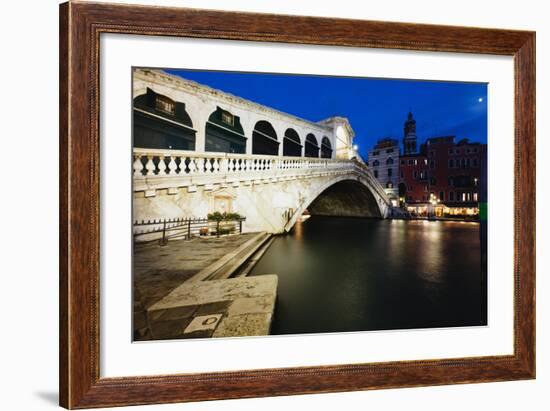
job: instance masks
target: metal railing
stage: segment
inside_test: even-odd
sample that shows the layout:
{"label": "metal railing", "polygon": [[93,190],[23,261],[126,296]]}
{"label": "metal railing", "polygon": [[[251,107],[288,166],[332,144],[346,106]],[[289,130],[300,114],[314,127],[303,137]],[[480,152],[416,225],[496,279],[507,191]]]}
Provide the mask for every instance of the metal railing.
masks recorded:
{"label": "metal railing", "polygon": [[242,218],[217,221],[206,218],[184,218],[158,219],[134,221],[133,228],[134,242],[146,242],[159,240],[161,245],[166,245],[169,239],[188,239],[200,236],[217,236],[231,234],[238,234],[242,233],[242,225],[246,218]]}

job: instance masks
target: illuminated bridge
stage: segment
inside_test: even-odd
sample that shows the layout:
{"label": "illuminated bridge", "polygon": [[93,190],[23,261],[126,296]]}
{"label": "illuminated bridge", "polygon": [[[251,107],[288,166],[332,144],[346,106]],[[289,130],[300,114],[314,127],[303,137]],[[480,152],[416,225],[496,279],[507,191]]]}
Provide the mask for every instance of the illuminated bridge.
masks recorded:
{"label": "illuminated bridge", "polygon": [[133,197],[134,220],[203,217],[215,211],[238,213],[246,217],[245,230],[278,233],[290,230],[306,209],[311,215],[326,215],[387,218],[393,210],[382,187],[353,149],[354,132],[346,118],[334,117],[315,123],[270,108],[157,70],[135,69],[133,91],[134,102]]}

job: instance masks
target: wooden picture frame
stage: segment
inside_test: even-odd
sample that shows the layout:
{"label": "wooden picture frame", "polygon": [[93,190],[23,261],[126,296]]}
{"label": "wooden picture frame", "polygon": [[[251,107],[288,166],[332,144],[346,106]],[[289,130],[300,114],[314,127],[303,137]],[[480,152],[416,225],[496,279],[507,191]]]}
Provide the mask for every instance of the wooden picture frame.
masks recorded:
{"label": "wooden picture frame", "polygon": [[[83,408],[329,392],[528,379],[535,378],[535,32],[291,16],[213,11],[191,9],[70,2],[60,5],[60,404],[67,408]],[[222,39],[447,52],[476,53],[513,56],[515,76],[515,152],[514,325],[514,355],[484,357],[308,367],[169,375],[148,377],[100,378],[99,365],[99,233],[100,227],[99,156],[99,54],[101,33],[123,33],[127,34]]]}

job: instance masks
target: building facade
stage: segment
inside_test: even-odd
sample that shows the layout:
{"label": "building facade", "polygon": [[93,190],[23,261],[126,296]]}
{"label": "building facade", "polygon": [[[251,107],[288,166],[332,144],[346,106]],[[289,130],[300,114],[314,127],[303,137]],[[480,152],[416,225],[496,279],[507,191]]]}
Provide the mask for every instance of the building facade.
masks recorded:
{"label": "building facade", "polygon": [[369,153],[369,163],[374,175],[385,189],[388,196],[413,216],[460,217],[477,218],[479,214],[479,206],[486,189],[485,175],[482,171],[486,168],[487,148],[486,144],[474,143],[465,138],[457,141],[455,136],[445,136],[430,138],[423,144],[419,144],[416,132],[416,121],[413,114],[409,112],[403,128],[403,150],[401,154],[397,139],[381,139]]}
{"label": "building facade", "polygon": [[434,215],[438,217],[478,216],[480,199],[482,168],[486,159],[486,144],[472,143],[465,139],[456,142],[454,136],[442,136],[428,139],[425,144],[421,145],[418,153],[412,153],[401,156],[399,164],[400,174],[399,193],[409,212],[415,216]]}
{"label": "building facade", "polygon": [[397,139],[386,138],[379,140],[372,150],[369,151],[368,158],[368,164],[372,171],[374,176],[379,182],[394,205],[398,206],[399,163],[399,158],[400,152],[399,147],[399,143]]}

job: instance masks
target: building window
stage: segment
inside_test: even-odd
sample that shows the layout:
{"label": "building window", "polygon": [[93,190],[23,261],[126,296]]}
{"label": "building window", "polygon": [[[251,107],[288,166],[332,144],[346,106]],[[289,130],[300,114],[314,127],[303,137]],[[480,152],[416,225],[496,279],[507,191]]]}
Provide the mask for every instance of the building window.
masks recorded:
{"label": "building window", "polygon": [[466,168],[470,168],[470,160],[468,157],[466,160]]}
{"label": "building window", "polygon": [[424,185],[424,190],[426,193],[429,189],[428,185]]}
{"label": "building window", "polygon": [[393,153],[394,151],[394,149],[392,148],[388,149],[387,148],[386,153]]}
{"label": "building window", "polygon": [[477,186],[478,184],[478,178],[476,177],[474,177],[474,186]]}
{"label": "building window", "polygon": [[473,167],[477,167],[476,168],[478,167],[478,160],[479,159],[475,158],[471,161],[473,161]]}
{"label": "building window", "polygon": [[430,157],[434,157],[435,155],[435,151],[430,151],[429,155],[430,153]]}
{"label": "building window", "polygon": [[407,199],[408,202],[412,202],[412,196],[408,196]]}
{"label": "building window", "polygon": [[231,113],[224,111],[223,110],[221,117],[222,122],[228,125],[233,127],[234,125],[234,117]]}
{"label": "building window", "polygon": [[402,169],[400,172],[400,177],[403,178],[404,178],[404,174]]}
{"label": "building window", "polygon": [[451,191],[449,193],[449,201],[454,201],[454,193],[455,192]]}
{"label": "building window", "polygon": [[462,193],[462,202],[465,202],[466,200],[466,193]]}
{"label": "building window", "polygon": [[374,170],[374,177],[377,178],[378,178],[378,170]]}
{"label": "building window", "polygon": [[379,162],[380,161],[376,160],[373,162],[373,166],[375,167],[379,166]]}
{"label": "building window", "polygon": [[388,177],[392,177],[393,173],[393,171],[390,167],[387,172],[388,176]]}
{"label": "building window", "polygon": [[393,188],[393,183],[391,182],[387,182],[386,187],[386,188],[391,189]]}
{"label": "building window", "polygon": [[405,165],[405,160],[401,160],[400,164],[403,166]]}
{"label": "building window", "polygon": [[373,151],[372,154],[372,156],[375,156],[379,155],[379,151]]}
{"label": "building window", "polygon": [[392,158],[388,158],[386,161],[386,165],[393,165],[394,162]]}
{"label": "building window", "polygon": [[449,154],[453,154],[454,151],[453,148],[449,148],[448,152]]}
{"label": "building window", "polygon": [[417,170],[414,170],[413,173],[413,178],[415,178],[416,179],[418,175],[418,174]]}
{"label": "building window", "polygon": [[444,201],[444,191],[440,191],[439,196],[440,201]]}
{"label": "building window", "polygon": [[449,168],[454,168],[454,161],[453,159],[449,159],[449,160],[448,164]]}
{"label": "building window", "polygon": [[408,160],[408,165],[412,165],[413,164],[413,160],[411,159]]}
{"label": "building window", "polygon": [[432,158],[432,160],[430,160],[430,169],[434,169],[435,167],[435,162]]}
{"label": "building window", "polygon": [[427,165],[428,163],[427,159],[422,160],[424,161],[424,165]]}
{"label": "building window", "polygon": [[477,202],[478,200],[478,194],[479,193],[475,192],[473,194],[473,201]]}
{"label": "building window", "polygon": [[155,108],[158,110],[170,115],[175,115],[175,104],[173,101],[166,97],[161,95],[156,95],[155,104]]}
{"label": "building window", "polygon": [[454,186],[454,179],[453,177],[449,177],[448,180],[448,185],[450,186]]}
{"label": "building window", "polygon": [[417,166],[418,165],[418,161],[415,159],[414,161],[414,165]]}

